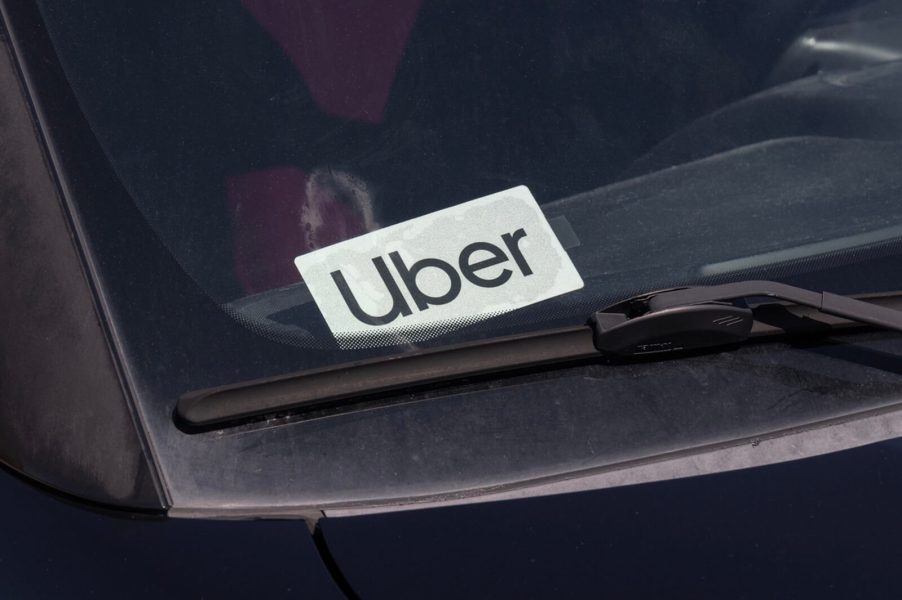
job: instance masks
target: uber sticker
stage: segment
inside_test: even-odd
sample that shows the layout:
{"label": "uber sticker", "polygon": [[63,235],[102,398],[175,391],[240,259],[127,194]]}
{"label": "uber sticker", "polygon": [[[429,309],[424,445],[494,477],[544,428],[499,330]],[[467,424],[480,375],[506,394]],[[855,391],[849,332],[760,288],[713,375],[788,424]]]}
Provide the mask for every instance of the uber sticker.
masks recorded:
{"label": "uber sticker", "polygon": [[520,186],[400,223],[297,257],[294,262],[338,343],[345,348],[362,347],[427,339],[458,328],[582,288],[584,283],[526,186]]}

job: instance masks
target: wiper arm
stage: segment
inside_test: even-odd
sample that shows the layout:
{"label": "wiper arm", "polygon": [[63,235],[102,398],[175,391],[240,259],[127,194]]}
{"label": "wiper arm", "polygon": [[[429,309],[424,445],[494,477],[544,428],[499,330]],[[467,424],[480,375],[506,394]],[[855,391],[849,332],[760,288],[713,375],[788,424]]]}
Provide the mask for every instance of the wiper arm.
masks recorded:
{"label": "wiper arm", "polygon": [[[753,336],[821,332],[862,323],[902,331],[902,299],[902,293],[870,298],[866,301],[824,292],[816,292],[769,281],[746,281],[714,286],[701,286],[651,292],[625,300],[595,313],[589,324],[469,343],[346,364],[269,379],[192,392],[179,399],[176,411],[178,420],[190,430],[200,430],[257,417],[304,409],[320,408],[335,402],[370,398],[374,395],[400,389],[408,390],[472,377],[534,368],[538,366],[603,356],[626,358],[703,349],[739,343]],[[788,305],[773,303],[749,306],[739,300],[768,296],[793,303]]]}
{"label": "wiper arm", "polygon": [[723,285],[690,287],[654,292],[634,297],[597,312],[594,317],[594,342],[599,351],[623,357],[702,349],[741,342],[751,337],[755,316],[751,307],[728,302],[758,297],[770,297],[813,308],[820,312],[858,323],[902,331],[902,311],[827,292],[817,292],[770,281],[742,281]]}

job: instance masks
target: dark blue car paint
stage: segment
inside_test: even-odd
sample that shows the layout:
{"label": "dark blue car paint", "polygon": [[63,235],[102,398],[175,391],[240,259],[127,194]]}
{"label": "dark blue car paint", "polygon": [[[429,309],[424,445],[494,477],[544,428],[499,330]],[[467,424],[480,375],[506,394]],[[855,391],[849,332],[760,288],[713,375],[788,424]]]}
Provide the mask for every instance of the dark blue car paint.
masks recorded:
{"label": "dark blue car paint", "polygon": [[133,598],[137,599],[186,598],[337,598],[343,597],[321,561],[304,521],[246,521],[224,522],[167,519],[161,516],[121,515],[93,511],[53,497],[50,492],[33,487],[6,472],[0,471],[0,596],[11,600],[47,598]]}

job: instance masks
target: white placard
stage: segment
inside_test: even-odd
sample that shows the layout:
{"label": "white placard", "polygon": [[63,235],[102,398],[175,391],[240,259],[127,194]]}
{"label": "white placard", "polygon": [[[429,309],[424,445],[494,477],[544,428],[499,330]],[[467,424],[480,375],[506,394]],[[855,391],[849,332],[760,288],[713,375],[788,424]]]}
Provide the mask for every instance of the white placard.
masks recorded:
{"label": "white placard", "polygon": [[361,347],[427,339],[452,330],[582,288],[584,283],[527,187],[520,186],[399,223],[295,258],[295,263],[334,336],[343,347]]}

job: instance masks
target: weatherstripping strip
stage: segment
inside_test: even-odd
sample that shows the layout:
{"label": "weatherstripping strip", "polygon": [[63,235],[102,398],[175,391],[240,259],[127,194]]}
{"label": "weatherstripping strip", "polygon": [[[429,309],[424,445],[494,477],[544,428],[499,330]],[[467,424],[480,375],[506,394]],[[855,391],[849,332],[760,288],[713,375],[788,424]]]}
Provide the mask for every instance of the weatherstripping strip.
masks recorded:
{"label": "weatherstripping strip", "polygon": [[890,240],[902,237],[902,224],[853,235],[784,249],[700,266],[699,272],[700,276],[711,276],[740,271],[823,254]]}

